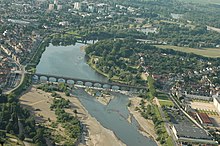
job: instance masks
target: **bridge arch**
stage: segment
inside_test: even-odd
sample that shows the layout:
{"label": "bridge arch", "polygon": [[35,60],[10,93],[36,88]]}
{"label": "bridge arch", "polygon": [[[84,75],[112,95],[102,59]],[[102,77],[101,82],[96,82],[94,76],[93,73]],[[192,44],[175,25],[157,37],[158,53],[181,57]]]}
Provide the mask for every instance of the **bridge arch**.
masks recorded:
{"label": "bridge arch", "polygon": [[88,81],[89,82],[85,82],[84,85],[89,87],[93,87],[93,83]]}
{"label": "bridge arch", "polygon": [[49,77],[49,81],[52,82],[58,82],[58,79],[54,77]]}
{"label": "bridge arch", "polygon": [[111,89],[111,85],[110,85],[106,83],[107,84],[104,84],[103,83],[102,88],[107,89]]}
{"label": "bridge arch", "polygon": [[77,81],[76,82],[77,85],[82,85],[83,87],[84,83],[84,82],[79,80]]}
{"label": "bridge arch", "polygon": [[32,79],[36,80],[40,80],[38,75],[34,75],[33,74]]}
{"label": "bridge arch", "polygon": [[102,86],[103,85],[99,83],[95,83],[94,82],[93,87],[101,88]]}
{"label": "bridge arch", "polygon": [[120,87],[117,85],[112,85],[111,88],[113,90],[120,90]]}
{"label": "bridge arch", "polygon": [[57,82],[62,83],[66,83],[66,79],[62,78],[58,78],[57,81]]}
{"label": "bridge arch", "polygon": [[71,79],[67,79],[66,82],[68,84],[75,84],[75,81]]}
{"label": "bridge arch", "polygon": [[43,76],[38,76],[38,79],[41,81],[49,81],[49,77],[42,75]]}

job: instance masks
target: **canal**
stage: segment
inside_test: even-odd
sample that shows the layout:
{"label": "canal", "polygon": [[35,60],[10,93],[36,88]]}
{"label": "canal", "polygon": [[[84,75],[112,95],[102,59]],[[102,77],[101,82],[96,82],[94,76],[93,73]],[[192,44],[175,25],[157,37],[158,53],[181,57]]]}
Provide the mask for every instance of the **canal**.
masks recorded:
{"label": "canal", "polygon": [[[124,143],[129,146],[154,146],[157,144],[149,138],[143,136],[138,130],[138,125],[135,119],[132,119],[132,123],[129,123],[127,119],[129,115],[129,112],[127,108],[128,100],[129,97],[126,95],[118,93],[110,93],[115,97],[108,105],[104,105],[99,102],[93,97],[86,93],[83,89],[79,88],[79,89],[73,91],[74,96],[76,96],[91,115],[97,119],[102,125],[108,129],[112,130],[119,139]],[[37,67],[37,73],[49,74],[54,75],[85,79],[101,81],[106,81],[108,79],[99,74],[90,67],[86,62],[85,57],[85,53],[83,49],[84,44],[77,43],[73,46],[54,46],[51,44],[47,47],[45,51],[42,55],[41,59]]]}

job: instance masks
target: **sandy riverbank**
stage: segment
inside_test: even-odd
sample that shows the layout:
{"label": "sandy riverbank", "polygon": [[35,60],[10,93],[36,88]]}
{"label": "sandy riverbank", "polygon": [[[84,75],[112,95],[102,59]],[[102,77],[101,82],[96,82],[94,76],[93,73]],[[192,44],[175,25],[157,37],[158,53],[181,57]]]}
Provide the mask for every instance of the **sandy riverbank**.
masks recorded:
{"label": "sandy riverbank", "polygon": [[[71,104],[71,108],[66,110],[68,112],[74,115],[73,110],[76,109],[77,111],[77,115],[82,123],[87,126],[88,132],[88,137],[86,143],[86,145],[93,146],[120,146],[125,145],[119,140],[117,138],[113,132],[105,128],[93,117],[87,111],[76,97],[68,97],[63,94],[65,93],[59,93],[63,98],[68,99],[70,100]],[[56,121],[56,116],[54,112],[50,110],[50,105],[52,102],[52,98],[49,93],[47,93],[41,90],[39,90],[34,87],[32,87],[30,91],[22,96],[20,99],[21,104],[24,106],[28,107],[35,116],[35,118],[38,122],[42,121],[46,123],[49,123],[48,118],[52,121]],[[83,143],[79,145],[83,146]]]}
{"label": "sandy riverbank", "polygon": [[[130,107],[128,107],[128,109],[130,112],[134,117],[136,119],[140,126],[140,131],[143,135],[151,138],[156,142],[158,146],[162,146],[161,145],[160,143],[156,141],[157,136],[154,129],[154,125],[152,120],[148,120],[142,117],[140,113],[141,112],[136,111],[135,109],[136,107],[140,107],[141,100],[142,98],[137,97],[133,97],[128,99],[132,102],[131,103]],[[146,100],[146,105],[148,104]]]}

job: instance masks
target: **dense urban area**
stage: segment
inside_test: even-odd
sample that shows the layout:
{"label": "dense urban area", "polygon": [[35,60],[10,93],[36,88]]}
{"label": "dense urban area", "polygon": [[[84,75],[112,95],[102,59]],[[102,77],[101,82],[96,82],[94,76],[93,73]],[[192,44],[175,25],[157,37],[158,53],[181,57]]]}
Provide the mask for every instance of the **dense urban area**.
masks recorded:
{"label": "dense urban area", "polygon": [[[126,107],[129,116],[125,117],[117,108],[107,112],[115,112],[129,124],[132,126],[134,119],[138,125],[138,134],[148,138],[156,145],[162,146],[197,145],[210,145],[217,146],[220,142],[220,33],[220,1],[214,0],[109,0],[0,0],[0,109],[0,143],[7,146],[16,145],[27,146],[62,145],[66,146],[85,145],[109,146],[114,145],[132,145],[128,141],[121,139],[115,131],[103,125],[101,121],[92,114],[77,96],[78,92],[88,95],[106,108],[117,97],[115,92],[128,95]],[[105,79],[105,82],[92,79],[80,79],[72,77],[54,74],[46,74],[37,72],[37,68],[46,49],[51,46],[60,47],[77,46],[77,44],[85,44],[79,49],[86,54],[78,60],[85,59],[90,68]],[[146,142],[147,146],[152,144]]]}

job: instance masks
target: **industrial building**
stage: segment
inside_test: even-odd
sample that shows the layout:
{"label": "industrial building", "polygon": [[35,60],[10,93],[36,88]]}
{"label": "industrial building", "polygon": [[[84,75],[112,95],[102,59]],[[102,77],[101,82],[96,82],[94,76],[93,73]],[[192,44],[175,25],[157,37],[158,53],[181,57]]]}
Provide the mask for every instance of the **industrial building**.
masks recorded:
{"label": "industrial building", "polygon": [[208,133],[206,133],[206,131],[198,127],[190,125],[182,124],[175,124],[172,126],[172,130],[174,134],[176,139],[180,142],[196,143],[205,144],[217,144],[217,143],[212,136],[208,135]]}

